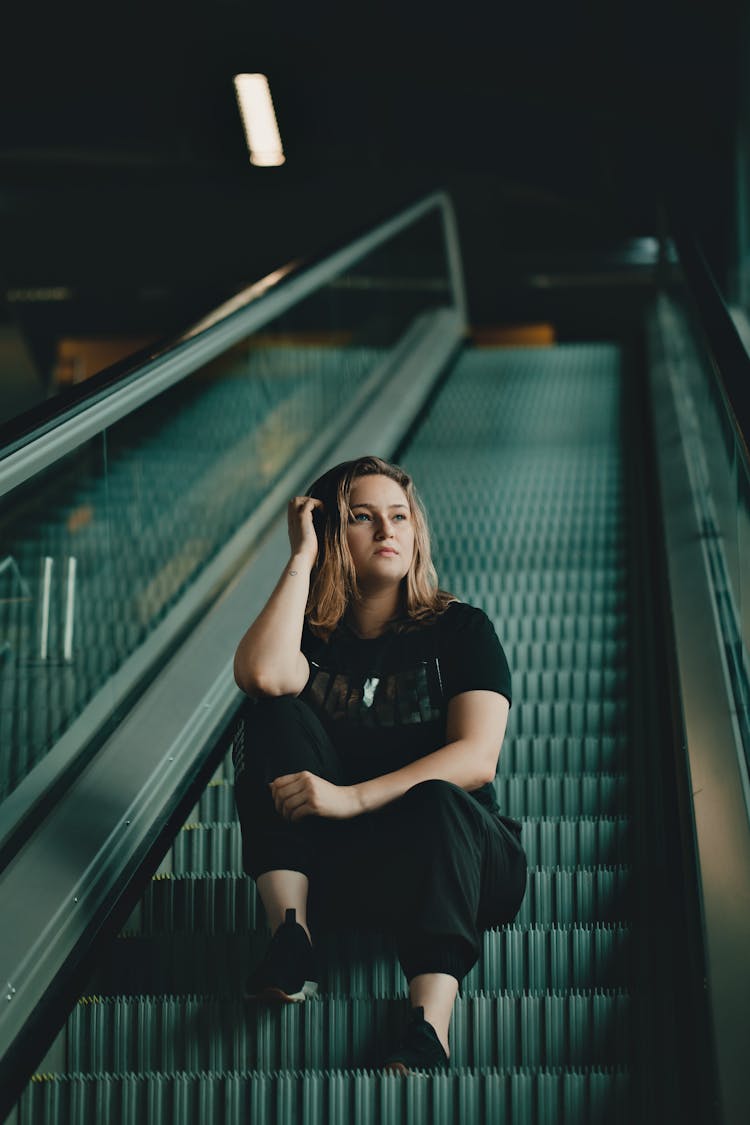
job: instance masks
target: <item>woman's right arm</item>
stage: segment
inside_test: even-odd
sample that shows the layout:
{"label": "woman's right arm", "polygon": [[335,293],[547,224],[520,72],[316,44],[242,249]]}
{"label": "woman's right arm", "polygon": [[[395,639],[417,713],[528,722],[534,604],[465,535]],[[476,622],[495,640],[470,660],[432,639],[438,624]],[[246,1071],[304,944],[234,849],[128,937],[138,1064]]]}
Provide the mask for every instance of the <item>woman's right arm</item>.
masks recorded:
{"label": "woman's right arm", "polygon": [[288,506],[288,520],[291,555],[274,590],[264,608],[240,641],[234,657],[234,674],[237,685],[249,696],[297,695],[303,690],[309,675],[309,665],[301,649],[301,639],[312,568],[317,556],[318,545],[312,514],[315,507],[322,507],[322,501],[303,496],[294,498]]}

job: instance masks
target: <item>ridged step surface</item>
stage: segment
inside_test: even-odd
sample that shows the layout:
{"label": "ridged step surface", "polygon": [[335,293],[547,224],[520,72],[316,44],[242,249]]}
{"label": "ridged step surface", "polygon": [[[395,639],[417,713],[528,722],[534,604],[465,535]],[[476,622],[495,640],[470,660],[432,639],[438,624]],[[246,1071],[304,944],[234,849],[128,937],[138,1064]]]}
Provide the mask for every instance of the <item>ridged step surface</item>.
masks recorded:
{"label": "ridged step surface", "polygon": [[[462,983],[464,992],[533,991],[594,988],[613,989],[624,987],[629,979],[630,931],[620,924],[514,926],[484,931],[482,955]],[[269,940],[266,932],[259,930],[250,935],[170,931],[160,933],[119,937],[101,958],[90,982],[91,994],[130,994],[191,993],[236,996],[246,977],[248,965],[263,954]],[[406,996],[407,987],[396,956],[394,941],[386,934],[369,931],[342,931],[320,935],[316,944],[322,992],[355,996]]]}
{"label": "ridged step surface", "polygon": [[457,1068],[445,1074],[421,1072],[407,1082],[397,1076],[359,1071],[213,1074],[42,1076],[31,1082],[18,1125],[44,1121],[81,1125],[102,1122],[112,1125],[251,1125],[266,1122],[312,1125],[451,1125],[457,1122],[506,1122],[522,1125],[556,1125],[559,1121],[585,1125],[624,1125],[630,1120],[628,1071],[592,1068],[545,1071],[523,1070],[508,1072]]}
{"label": "ridged step surface", "polygon": [[[628,779],[626,773],[606,773],[600,772],[584,772],[574,775],[567,773],[530,773],[502,774],[496,777],[494,786],[501,812],[506,811],[518,819],[547,816],[581,817],[590,816],[613,816],[627,812],[628,800]],[[223,812],[225,819],[234,812],[232,793],[224,796]]]}
{"label": "ridged step surface", "polygon": [[[498,778],[527,774],[562,774],[570,776],[580,773],[623,773],[627,764],[627,742],[623,739],[612,738],[540,737],[509,738],[502,748],[498,770]],[[211,821],[224,821],[234,818],[236,812],[232,783],[227,780],[215,780],[205,789],[187,823],[203,823]]]}
{"label": "ridged step surface", "polygon": [[52,1121],[175,1124],[258,1122],[313,1125],[445,1125],[508,1121],[516,1125],[588,1125],[632,1121],[633,935],[631,928],[629,713],[628,500],[624,491],[621,442],[622,384],[618,348],[596,344],[463,352],[402,458],[427,502],[440,585],[489,613],[505,649],[513,675],[513,703],[495,785],[501,810],[521,821],[530,863],[526,896],[514,925],[485,932],[480,960],[463,981],[451,1024],[450,1070],[401,1078],[378,1071],[378,1060],[398,1041],[408,1008],[406,987],[389,934],[343,932],[318,935],[321,994],[304,1005],[268,1011],[238,1001],[244,978],[269,941],[263,909],[241,866],[229,757],[200,798],[122,933],[94,966],[88,993],[71,1013],[61,1042],[69,1066],[84,1070],[31,1083],[20,1105],[23,1125],[51,1125]]}
{"label": "ridged step surface", "polygon": [[[88,998],[79,1002],[68,1021],[68,1069],[89,1072],[237,1070],[375,1068],[404,1024],[406,1001],[402,998],[328,996],[278,1008],[199,996],[120,998]],[[451,1054],[455,1066],[543,1067],[622,1064],[627,1061],[629,997],[627,993],[586,990],[565,993],[469,995],[456,998],[452,1023]]]}
{"label": "ridged step surface", "polygon": [[[599,861],[605,864],[627,863],[629,823],[628,818],[610,816],[545,817],[540,813],[540,819],[524,818],[521,837],[528,862],[533,866],[550,866],[591,865]],[[187,824],[176,839],[171,852],[172,874],[242,874],[242,843],[239,825],[234,823]],[[516,810],[521,803],[508,800],[506,805]]]}
{"label": "ridged step surface", "polygon": [[[172,928],[184,930],[198,927],[212,933],[223,932],[242,933],[255,928],[263,914],[254,885],[241,876],[200,876],[188,873],[180,876],[163,875],[152,881],[143,898],[140,926],[143,933]],[[529,868],[527,892],[518,917],[519,921],[544,923],[565,922],[618,921],[628,917],[626,897],[629,886],[630,869],[623,865],[550,869]]]}

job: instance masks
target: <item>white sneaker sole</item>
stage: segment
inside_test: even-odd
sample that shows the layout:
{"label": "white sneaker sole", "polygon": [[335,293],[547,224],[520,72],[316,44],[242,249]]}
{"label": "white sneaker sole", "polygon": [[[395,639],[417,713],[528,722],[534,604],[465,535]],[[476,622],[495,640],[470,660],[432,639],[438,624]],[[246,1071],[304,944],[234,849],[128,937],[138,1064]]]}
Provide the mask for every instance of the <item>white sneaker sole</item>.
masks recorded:
{"label": "white sneaker sole", "polygon": [[312,998],[318,993],[318,983],[309,981],[305,981],[302,988],[299,992],[288,994],[279,988],[269,987],[256,994],[245,994],[245,1000],[264,1001],[274,1003],[300,1003]]}

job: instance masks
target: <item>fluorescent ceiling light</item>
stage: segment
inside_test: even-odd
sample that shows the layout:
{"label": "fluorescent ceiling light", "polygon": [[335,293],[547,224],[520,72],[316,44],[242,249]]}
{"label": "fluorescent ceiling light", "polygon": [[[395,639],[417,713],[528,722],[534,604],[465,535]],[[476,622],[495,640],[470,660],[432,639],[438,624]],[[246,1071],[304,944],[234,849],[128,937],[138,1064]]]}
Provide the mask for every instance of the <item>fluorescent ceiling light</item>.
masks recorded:
{"label": "fluorescent ceiling light", "polygon": [[241,74],[235,76],[234,83],[252,164],[259,166],[278,166],[286,162],[274,110],[267,78],[262,74]]}

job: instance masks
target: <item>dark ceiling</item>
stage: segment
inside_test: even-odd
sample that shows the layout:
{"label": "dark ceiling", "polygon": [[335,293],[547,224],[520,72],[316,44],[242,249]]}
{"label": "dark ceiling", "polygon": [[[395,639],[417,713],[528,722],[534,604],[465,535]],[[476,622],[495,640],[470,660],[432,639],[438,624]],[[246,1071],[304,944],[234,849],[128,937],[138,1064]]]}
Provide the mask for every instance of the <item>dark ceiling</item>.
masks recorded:
{"label": "dark ceiling", "polygon": [[[447,8],[432,4],[255,4],[245,0],[139,0],[121,5],[28,5],[19,10],[13,38],[6,38],[0,93],[0,269],[7,289],[68,284],[81,293],[109,293],[109,306],[123,308],[132,289],[180,293],[178,318],[293,257],[312,254],[427,188],[447,185],[456,200],[472,309],[478,320],[491,320],[493,278],[523,262],[571,262],[597,248],[658,229],[662,185],[671,180],[720,252],[727,232],[719,216],[730,179],[738,77],[738,4],[687,0],[539,0],[515,5],[464,0]],[[288,162],[280,169],[250,166],[231,81],[239,71],[262,71],[269,77]]]}

